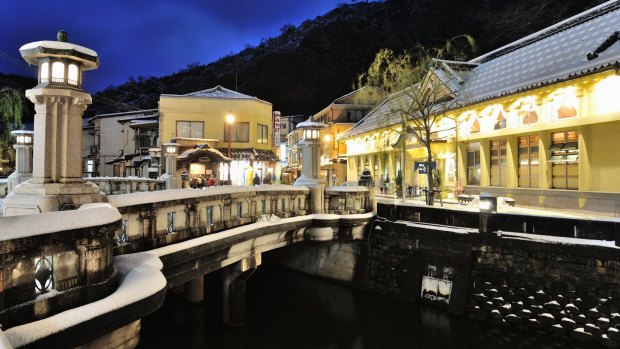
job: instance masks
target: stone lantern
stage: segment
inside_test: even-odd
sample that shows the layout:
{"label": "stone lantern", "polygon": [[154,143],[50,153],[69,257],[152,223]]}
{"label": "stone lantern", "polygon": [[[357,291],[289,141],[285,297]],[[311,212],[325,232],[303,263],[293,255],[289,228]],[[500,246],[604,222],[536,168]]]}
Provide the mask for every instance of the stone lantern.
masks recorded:
{"label": "stone lantern", "polygon": [[295,181],[294,186],[307,186],[310,190],[310,209],[312,213],[324,213],[324,192],[326,184],[324,179],[320,174],[320,164],[321,150],[320,131],[327,126],[323,123],[307,121],[298,124],[296,127],[303,133],[299,144],[302,150],[302,175]]}
{"label": "stone lantern", "polygon": [[162,146],[163,155],[165,156],[166,166],[166,173],[160,177],[165,181],[165,189],[181,189],[181,179],[177,172],[177,157],[180,144],[176,143],[164,143]]}
{"label": "stone lantern", "polygon": [[100,191],[98,186],[82,179],[82,115],[88,105],[92,100],[90,95],[82,90],[82,71],[96,69],[99,65],[99,59],[96,52],[88,48],[67,42],[67,33],[61,30],[58,34],[58,41],[40,41],[27,44],[20,48],[20,52],[25,61],[38,67],[38,85],[26,91],[26,97],[35,104],[32,178],[14,189],[12,193],[5,199],[4,215],[16,215],[72,209],[79,207],[82,203],[107,202],[106,196]]}
{"label": "stone lantern", "polygon": [[8,192],[12,192],[14,187],[32,177],[32,155],[33,133],[32,131],[22,130],[17,130],[10,133],[15,136],[16,142],[13,146],[16,152],[15,163],[15,171],[8,178],[7,182]]}

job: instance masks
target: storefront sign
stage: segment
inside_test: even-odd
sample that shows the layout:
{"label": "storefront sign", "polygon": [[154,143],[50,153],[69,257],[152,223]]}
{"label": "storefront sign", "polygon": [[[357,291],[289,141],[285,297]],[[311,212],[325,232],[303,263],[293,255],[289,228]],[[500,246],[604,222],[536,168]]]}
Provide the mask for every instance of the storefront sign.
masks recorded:
{"label": "storefront sign", "polygon": [[274,111],[273,114],[273,146],[275,147],[279,147],[281,142],[280,141],[280,129],[281,115],[279,111]]}
{"label": "storefront sign", "polygon": [[[414,164],[414,171],[418,171],[419,174],[427,174],[428,172],[428,162],[420,162],[416,161]],[[434,161],[432,161],[432,168],[433,170],[436,169],[436,162]]]}

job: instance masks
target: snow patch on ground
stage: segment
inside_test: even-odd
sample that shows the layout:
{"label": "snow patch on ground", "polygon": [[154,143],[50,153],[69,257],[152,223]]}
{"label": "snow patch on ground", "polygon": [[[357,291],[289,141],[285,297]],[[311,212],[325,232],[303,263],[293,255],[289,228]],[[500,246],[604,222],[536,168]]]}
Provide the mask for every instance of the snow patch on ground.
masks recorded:
{"label": "snow patch on ground", "polygon": [[69,230],[99,226],[112,223],[121,219],[121,216],[117,209],[111,205],[106,203],[97,203],[95,204],[84,204],[78,210],[43,213],[25,216],[9,216],[0,218],[0,241],[15,239]]}
{"label": "snow patch on ground", "polygon": [[161,271],[163,265],[160,259],[149,253],[137,253],[114,257],[114,263],[120,274],[119,286],[114,293],[103,299],[80,307],[74,308],[44,319],[8,329],[4,332],[4,336],[0,335],[0,349],[4,347],[3,339],[7,339],[13,347],[20,347],[40,339],[94,318],[101,315],[126,306],[151,296],[166,287],[166,280]]}

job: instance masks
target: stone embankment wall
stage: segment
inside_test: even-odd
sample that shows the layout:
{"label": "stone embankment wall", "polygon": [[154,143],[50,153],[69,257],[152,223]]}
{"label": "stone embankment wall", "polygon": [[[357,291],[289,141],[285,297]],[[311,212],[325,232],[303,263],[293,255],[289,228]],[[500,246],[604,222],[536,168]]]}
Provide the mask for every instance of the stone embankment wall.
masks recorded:
{"label": "stone embankment wall", "polygon": [[432,276],[438,280],[449,280],[451,287],[447,302],[438,302],[434,299],[422,299],[446,308],[452,313],[464,313],[477,319],[490,320],[498,324],[568,336],[584,342],[594,342],[618,348],[620,341],[620,250],[611,242],[593,242],[588,240],[548,238],[516,233],[480,234],[476,230],[401,222],[376,221],[370,237],[368,290],[410,301],[420,301],[423,285],[422,278]]}

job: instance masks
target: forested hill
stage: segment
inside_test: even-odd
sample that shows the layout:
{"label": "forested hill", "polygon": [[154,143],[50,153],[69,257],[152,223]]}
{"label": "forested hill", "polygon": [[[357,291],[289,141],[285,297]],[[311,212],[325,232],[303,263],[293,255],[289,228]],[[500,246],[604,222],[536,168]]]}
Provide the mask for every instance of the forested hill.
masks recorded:
{"label": "forested hill", "polygon": [[[425,46],[442,46],[448,38],[467,33],[474,37],[482,54],[599,4],[604,1],[596,0],[387,0],[383,2],[360,2],[344,4],[324,15],[305,22],[297,27],[289,25],[283,27],[279,36],[263,40],[258,46],[246,48],[237,54],[224,57],[210,64],[192,64],[172,75],[161,77],[137,77],[120,86],[108,88],[97,94],[92,107],[87,110],[88,114],[124,111],[130,109],[156,108],[161,93],[181,94],[212,87],[219,84],[231,89],[235,89],[235,75],[237,75],[238,91],[272,102],[275,110],[280,110],[284,114],[311,114],[317,112],[336,98],[351,91],[358,75],[367,69],[375,54],[380,48],[390,48],[397,52],[413,48],[419,43]],[[123,104],[112,104],[109,99]]]}

